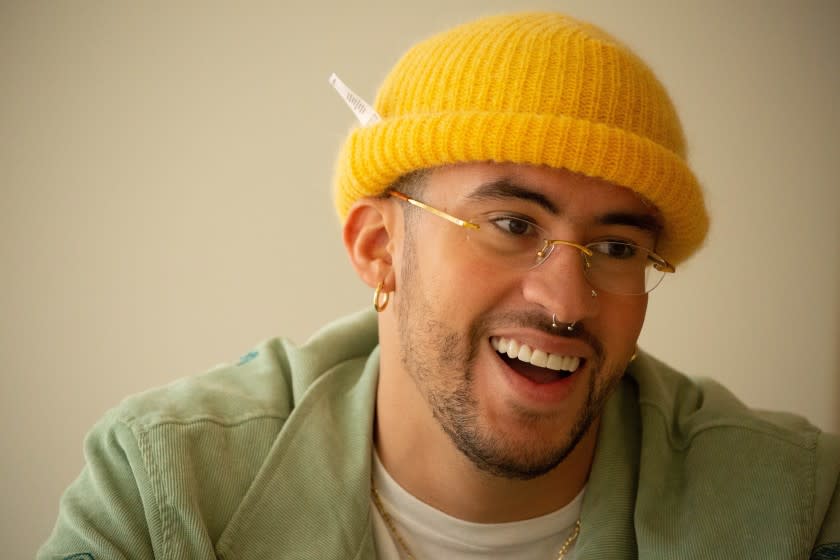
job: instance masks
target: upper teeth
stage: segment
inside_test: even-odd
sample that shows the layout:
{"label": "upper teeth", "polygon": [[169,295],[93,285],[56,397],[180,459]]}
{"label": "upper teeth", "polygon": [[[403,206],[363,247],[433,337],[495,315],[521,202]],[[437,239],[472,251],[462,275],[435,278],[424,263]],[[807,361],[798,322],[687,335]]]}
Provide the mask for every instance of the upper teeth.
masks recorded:
{"label": "upper teeth", "polygon": [[580,358],[575,356],[564,356],[555,354],[547,353],[541,350],[534,349],[513,339],[509,339],[501,337],[491,337],[490,341],[493,347],[501,354],[506,354],[510,357],[527,363],[557,371],[561,370],[573,372],[580,366]]}

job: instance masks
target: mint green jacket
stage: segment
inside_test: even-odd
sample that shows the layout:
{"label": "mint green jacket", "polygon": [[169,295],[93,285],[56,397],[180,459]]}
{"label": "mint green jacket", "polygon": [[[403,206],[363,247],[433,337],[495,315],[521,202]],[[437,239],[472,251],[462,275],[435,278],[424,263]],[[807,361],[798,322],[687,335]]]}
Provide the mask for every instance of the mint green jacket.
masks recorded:
{"label": "mint green jacket", "polygon": [[[86,467],[62,498],[56,528],[38,553],[38,559],[106,560],[131,559],[375,559],[369,500],[375,393],[378,371],[377,331],[374,313],[364,312],[330,325],[298,349],[284,340],[270,340],[237,363],[126,400],[96,425],[85,441]],[[643,353],[633,364],[605,410],[597,452],[583,504],[578,559],[819,559],[840,557],[840,496],[838,492],[840,442],[795,416],[752,412],[716,383],[690,380]]]}

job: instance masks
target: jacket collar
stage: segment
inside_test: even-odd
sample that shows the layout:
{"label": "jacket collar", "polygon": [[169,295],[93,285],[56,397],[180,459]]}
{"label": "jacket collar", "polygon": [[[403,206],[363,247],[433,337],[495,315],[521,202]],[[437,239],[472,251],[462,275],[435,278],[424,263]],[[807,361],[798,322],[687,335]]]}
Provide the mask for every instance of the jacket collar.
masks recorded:
{"label": "jacket collar", "polygon": [[[376,347],[369,357],[349,361],[327,372],[313,384],[289,416],[274,443],[264,464],[217,545],[218,557],[242,560],[264,560],[281,551],[284,559],[312,558],[313,550],[323,560],[375,558],[375,546],[371,529],[370,486],[374,414],[380,350]],[[582,530],[576,546],[578,557],[611,560],[628,560],[636,557],[633,517],[638,476],[639,436],[639,413],[634,383],[624,380],[608,403],[601,421],[598,449],[582,507]]]}
{"label": "jacket collar", "polygon": [[598,445],[583,501],[581,515],[581,530],[576,546],[576,557],[609,560],[628,560],[636,558],[636,539],[634,527],[634,511],[637,489],[640,436],[639,410],[633,383],[624,378],[608,401],[600,422]]}

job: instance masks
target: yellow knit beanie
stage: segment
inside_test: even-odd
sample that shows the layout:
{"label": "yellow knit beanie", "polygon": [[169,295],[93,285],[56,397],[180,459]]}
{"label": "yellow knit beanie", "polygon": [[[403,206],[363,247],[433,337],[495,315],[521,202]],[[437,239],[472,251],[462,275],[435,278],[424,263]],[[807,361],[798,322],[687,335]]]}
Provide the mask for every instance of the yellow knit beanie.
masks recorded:
{"label": "yellow knit beanie", "polygon": [[658,207],[665,221],[656,251],[675,265],[687,258],[703,243],[709,225],[701,188],[686,162],[686,149],[680,122],[669,97],[650,69],[629,49],[599,29],[559,14],[531,13],[489,17],[460,26],[417,44],[396,64],[377,94],[374,106],[382,121],[352,130],[338,157],[335,181],[335,203],[342,220],[357,199],[381,194],[397,179],[410,171],[461,162],[487,161],[545,165],[604,179],[634,190]]}

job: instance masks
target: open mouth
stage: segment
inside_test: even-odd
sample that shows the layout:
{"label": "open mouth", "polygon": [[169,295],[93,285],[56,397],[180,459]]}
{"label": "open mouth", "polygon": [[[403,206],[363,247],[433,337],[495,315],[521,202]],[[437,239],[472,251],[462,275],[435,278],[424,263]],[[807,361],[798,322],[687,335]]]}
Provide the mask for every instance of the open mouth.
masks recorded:
{"label": "open mouth", "polygon": [[572,375],[586,361],[582,358],[549,353],[533,348],[514,339],[494,336],[490,338],[491,344],[506,364],[519,374],[537,384],[546,384],[564,379]]}

